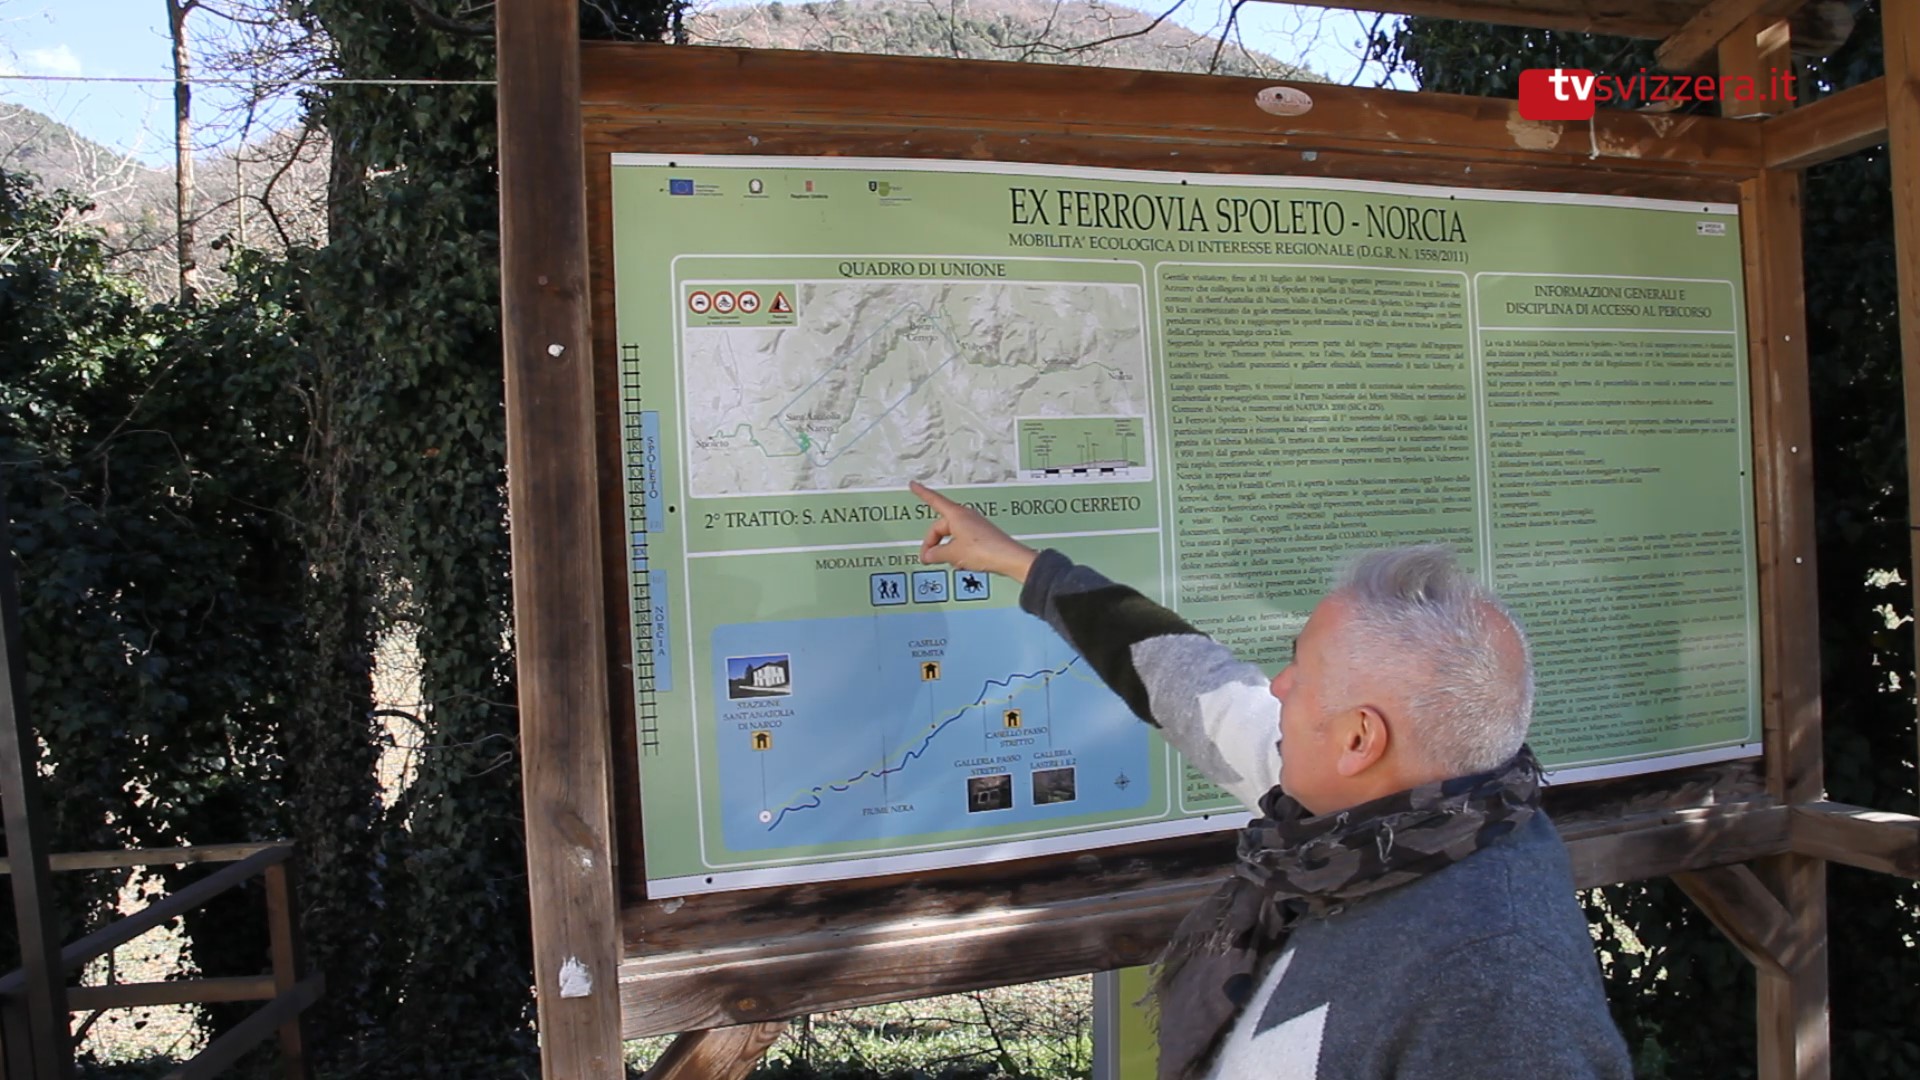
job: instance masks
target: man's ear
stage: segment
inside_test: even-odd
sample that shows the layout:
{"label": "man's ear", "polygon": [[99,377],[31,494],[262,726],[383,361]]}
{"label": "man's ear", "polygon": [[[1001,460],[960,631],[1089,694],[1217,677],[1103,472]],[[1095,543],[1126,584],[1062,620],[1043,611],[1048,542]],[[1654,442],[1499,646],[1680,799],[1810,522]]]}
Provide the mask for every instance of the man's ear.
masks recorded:
{"label": "man's ear", "polygon": [[1335,768],[1341,777],[1350,779],[1366,771],[1385,758],[1391,742],[1391,735],[1384,716],[1376,707],[1364,705],[1353,708],[1340,720],[1340,741]]}

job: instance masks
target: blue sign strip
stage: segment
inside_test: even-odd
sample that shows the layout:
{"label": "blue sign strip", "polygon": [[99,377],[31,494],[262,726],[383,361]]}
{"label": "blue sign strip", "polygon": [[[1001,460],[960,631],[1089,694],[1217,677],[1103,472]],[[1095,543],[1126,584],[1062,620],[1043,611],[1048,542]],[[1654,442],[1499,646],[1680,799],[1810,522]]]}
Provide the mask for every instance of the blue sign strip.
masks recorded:
{"label": "blue sign strip", "polygon": [[643,614],[648,623],[655,691],[672,692],[673,672],[669,622],[670,604],[670,586],[667,572],[651,568],[646,554],[648,539],[665,531],[666,523],[662,481],[662,461],[659,411],[639,412],[639,445],[634,451],[639,459],[644,485],[642,493],[645,532],[633,536],[633,573],[647,575],[650,610]]}
{"label": "blue sign strip", "polygon": [[643,466],[645,485],[643,497],[647,530],[651,533],[662,531],[665,527],[664,510],[660,477],[662,469],[660,446],[660,414],[656,411],[643,411],[640,415],[640,444],[638,451]]}
{"label": "blue sign strip", "polygon": [[654,686],[657,691],[665,693],[673,691],[673,671],[669,624],[669,586],[667,572],[651,569],[648,573],[649,587],[652,609],[649,614],[651,629],[650,638],[653,660]]}

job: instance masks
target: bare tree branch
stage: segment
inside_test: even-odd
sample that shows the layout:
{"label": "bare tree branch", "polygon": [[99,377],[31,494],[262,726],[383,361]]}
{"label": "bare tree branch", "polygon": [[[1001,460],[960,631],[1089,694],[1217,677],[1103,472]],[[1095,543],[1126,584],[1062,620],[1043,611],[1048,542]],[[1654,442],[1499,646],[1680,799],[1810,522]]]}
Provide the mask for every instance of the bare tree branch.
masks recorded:
{"label": "bare tree branch", "polygon": [[1365,71],[1368,63],[1372,60],[1373,46],[1386,15],[1382,13],[1376,13],[1370,26],[1367,27],[1361,56],[1353,74],[1345,84],[1349,86],[1356,85]]}
{"label": "bare tree branch", "polygon": [[1163,11],[1146,26],[1136,30],[1116,34],[1090,41],[1061,46],[1039,40],[1035,40],[1011,47],[1025,48],[1031,46],[1036,53],[1046,53],[1052,55],[1065,55],[1084,52],[1108,43],[1142,37],[1152,32],[1185,4],[1187,0],[1177,0],[1172,6]]}
{"label": "bare tree branch", "polygon": [[1217,71],[1221,54],[1226,45],[1228,36],[1237,32],[1240,12],[1247,0],[1234,0],[1226,19],[1226,25],[1216,40],[1215,47],[1207,65],[1207,73],[1211,74]]}
{"label": "bare tree branch", "polygon": [[437,13],[427,6],[426,0],[407,0],[408,6],[413,12],[417,21],[427,27],[449,33],[475,37],[492,37],[494,32],[492,23],[467,23],[448,18]]}

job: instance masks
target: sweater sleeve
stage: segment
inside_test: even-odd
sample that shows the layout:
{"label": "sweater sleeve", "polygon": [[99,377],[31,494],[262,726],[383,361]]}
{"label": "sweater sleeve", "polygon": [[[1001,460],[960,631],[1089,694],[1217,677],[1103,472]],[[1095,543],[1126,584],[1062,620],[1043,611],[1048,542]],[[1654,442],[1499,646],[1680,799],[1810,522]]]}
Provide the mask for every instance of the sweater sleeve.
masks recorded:
{"label": "sweater sleeve", "polygon": [[1576,972],[1519,935],[1505,933],[1454,951],[1430,966],[1428,977],[1407,988],[1410,998],[1387,1075],[1412,1080],[1473,1077],[1477,1080],[1633,1080],[1628,1049],[1612,1021],[1594,972]]}
{"label": "sweater sleeve", "polygon": [[1048,549],[1033,562],[1019,601],[1025,610],[1046,620],[1141,719],[1159,727],[1167,740],[1195,767],[1256,813],[1259,800],[1279,779],[1278,704],[1269,691],[1269,679],[1257,666],[1237,660],[1231,651],[1130,587],[1114,583],[1089,567],[1076,565],[1062,553]]}

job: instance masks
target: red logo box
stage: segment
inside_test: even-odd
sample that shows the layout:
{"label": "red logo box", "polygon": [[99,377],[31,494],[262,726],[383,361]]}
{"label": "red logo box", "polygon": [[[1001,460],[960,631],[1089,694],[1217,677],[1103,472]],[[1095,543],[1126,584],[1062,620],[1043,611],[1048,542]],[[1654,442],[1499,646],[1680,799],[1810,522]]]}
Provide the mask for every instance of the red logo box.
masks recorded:
{"label": "red logo box", "polygon": [[1519,82],[1519,111],[1523,119],[1542,121],[1586,120],[1594,117],[1597,79],[1589,69],[1523,69]]}

